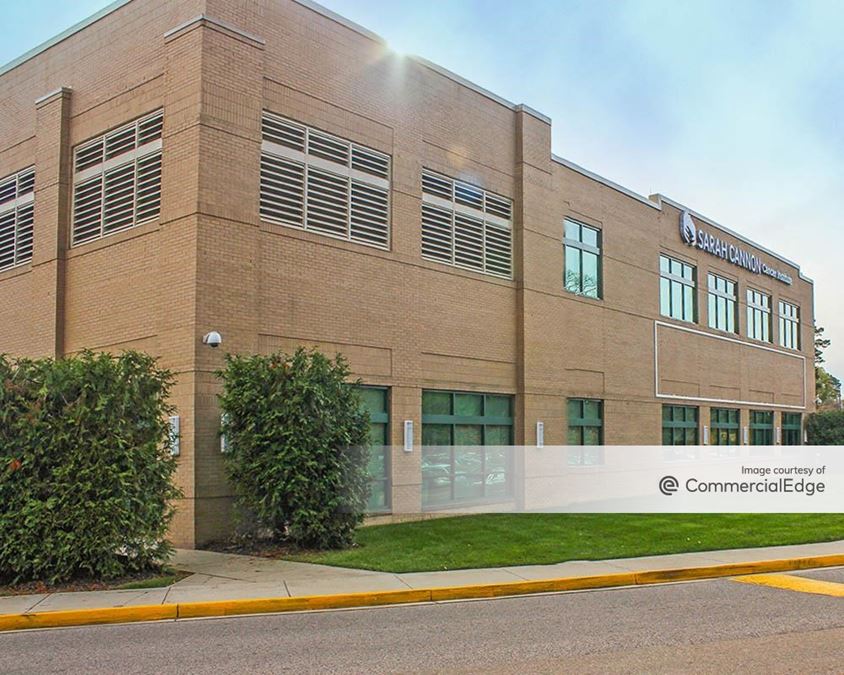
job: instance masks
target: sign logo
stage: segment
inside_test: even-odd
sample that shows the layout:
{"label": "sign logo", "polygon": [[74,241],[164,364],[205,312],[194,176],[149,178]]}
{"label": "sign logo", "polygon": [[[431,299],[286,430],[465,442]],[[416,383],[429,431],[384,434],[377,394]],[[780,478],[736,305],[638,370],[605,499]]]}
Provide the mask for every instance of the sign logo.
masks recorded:
{"label": "sign logo", "polygon": [[691,216],[688,211],[684,211],[681,213],[680,224],[680,232],[682,240],[688,245],[694,245],[696,241],[697,237],[696,227],[695,226]]}
{"label": "sign logo", "polygon": [[679,483],[676,477],[668,475],[659,480],[659,489],[662,494],[666,496],[670,496],[677,492],[679,487]]}
{"label": "sign logo", "polygon": [[771,267],[764,262],[761,257],[739,246],[732,244],[696,226],[689,212],[685,210],[680,213],[679,227],[681,239],[685,244],[697,248],[756,274],[763,274],[790,285],[793,281],[792,277],[787,273]]}

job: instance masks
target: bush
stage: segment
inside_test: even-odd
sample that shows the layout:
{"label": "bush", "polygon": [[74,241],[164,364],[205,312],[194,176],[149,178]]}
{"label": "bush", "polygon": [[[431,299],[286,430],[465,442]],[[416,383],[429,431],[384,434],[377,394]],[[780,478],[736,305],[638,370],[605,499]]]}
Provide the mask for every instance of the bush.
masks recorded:
{"label": "bush", "polygon": [[226,439],[226,466],[240,509],[254,518],[258,527],[269,530],[274,539],[285,539],[302,547],[337,548],[352,544],[355,527],[361,522],[368,492],[367,472],[369,423],[355,388],[346,382],[350,373],[347,362],[339,354],[334,361],[316,351],[300,349],[292,355],[278,353],[270,356],[227,356],[226,369],[218,374],[225,380],[221,403],[224,415],[223,432]]}
{"label": "bush", "polygon": [[844,411],[823,411],[809,415],[806,426],[809,445],[844,445]]}
{"label": "bush", "polygon": [[171,554],[171,548],[164,538],[173,511],[169,501],[179,495],[171,482],[176,463],[169,453],[167,414],[172,411],[166,402],[172,375],[156,368],[155,361],[147,355],[131,352],[116,356],[86,352],[81,355],[54,360],[10,360],[0,355],[0,582],[44,581],[56,583],[79,577],[106,579],[157,567]]}

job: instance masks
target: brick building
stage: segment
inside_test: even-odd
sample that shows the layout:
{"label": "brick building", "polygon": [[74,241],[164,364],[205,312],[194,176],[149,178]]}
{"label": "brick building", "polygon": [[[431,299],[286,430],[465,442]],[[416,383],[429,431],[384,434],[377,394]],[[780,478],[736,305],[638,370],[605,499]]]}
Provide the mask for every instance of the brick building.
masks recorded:
{"label": "brick building", "polygon": [[[215,375],[225,351],[264,353],[303,344],[345,354],[364,383],[375,430],[387,448],[373,462],[373,511],[407,513],[506,496],[506,465],[492,452],[468,462],[424,450],[433,444],[533,444],[541,421],[546,445],[567,445],[571,466],[601,463],[595,444],[788,444],[802,442],[802,416],[813,408],[813,289],[796,264],[659,194],[645,198],[551,153],[550,119],[524,105],[515,105],[425,60],[394,55],[376,35],[306,0],[122,0],[0,70],[0,351],[27,356],[60,355],[81,350],[144,349],[179,374],[174,396],[180,419],[179,482],[185,493],[173,529],[178,545],[198,545],[227,530],[231,497],[223,472]],[[223,348],[212,351],[200,341],[212,329],[223,334]],[[404,451],[405,421],[413,422],[413,451]]]}

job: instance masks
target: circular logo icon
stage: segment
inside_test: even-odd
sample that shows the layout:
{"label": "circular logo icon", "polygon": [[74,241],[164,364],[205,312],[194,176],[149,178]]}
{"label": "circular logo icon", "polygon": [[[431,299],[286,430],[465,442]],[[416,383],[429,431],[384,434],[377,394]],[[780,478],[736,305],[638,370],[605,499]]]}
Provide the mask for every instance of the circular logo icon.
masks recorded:
{"label": "circular logo icon", "polygon": [[661,493],[666,496],[669,496],[678,491],[679,483],[676,477],[668,475],[659,480],[659,488]]}
{"label": "circular logo icon", "polygon": [[696,238],[696,228],[691,216],[688,211],[682,211],[680,219],[680,232],[682,240],[689,245],[694,245]]}

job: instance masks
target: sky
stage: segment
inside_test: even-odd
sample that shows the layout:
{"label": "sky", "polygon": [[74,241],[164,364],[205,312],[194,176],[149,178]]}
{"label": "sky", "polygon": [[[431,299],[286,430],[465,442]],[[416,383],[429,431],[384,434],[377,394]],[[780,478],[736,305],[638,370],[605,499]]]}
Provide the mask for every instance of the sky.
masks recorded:
{"label": "sky", "polygon": [[[322,0],[323,5],[381,35],[397,53],[420,55],[513,102],[526,104],[553,118],[553,152],[641,194],[661,193],[799,263],[804,274],[815,280],[815,316],[832,342],[825,364],[833,374],[844,378],[844,300],[842,296],[844,253],[844,70],[844,3],[837,0],[519,0]],[[6,2],[0,37],[0,63],[5,63],[108,4],[102,0],[30,0],[26,3]]]}

